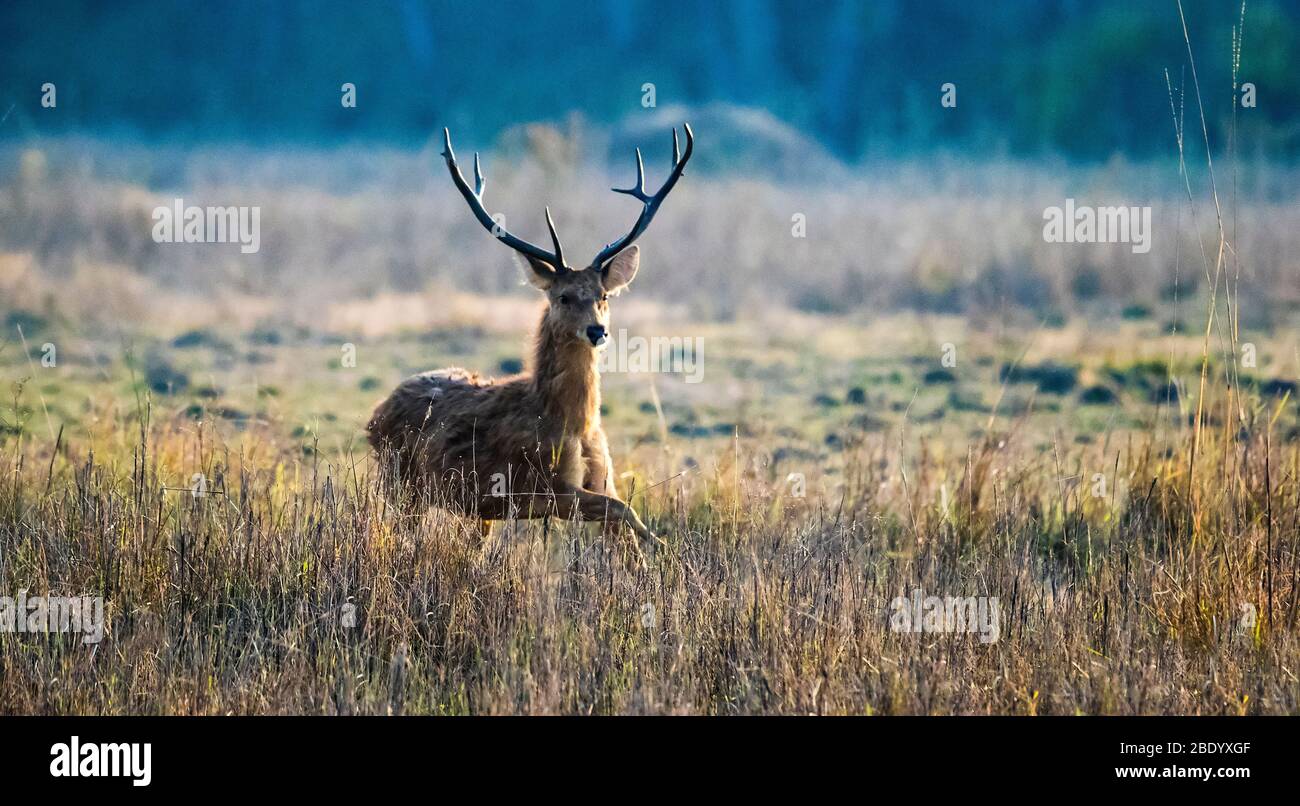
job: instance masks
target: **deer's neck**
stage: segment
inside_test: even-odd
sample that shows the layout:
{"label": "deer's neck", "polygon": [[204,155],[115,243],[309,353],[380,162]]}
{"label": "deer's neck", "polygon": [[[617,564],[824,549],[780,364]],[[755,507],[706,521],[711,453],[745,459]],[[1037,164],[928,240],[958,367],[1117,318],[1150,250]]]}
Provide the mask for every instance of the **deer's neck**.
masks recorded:
{"label": "deer's neck", "polygon": [[569,434],[584,435],[599,424],[600,396],[600,381],[595,350],[577,340],[555,332],[543,322],[538,331],[535,344],[533,367],[533,381],[546,417]]}

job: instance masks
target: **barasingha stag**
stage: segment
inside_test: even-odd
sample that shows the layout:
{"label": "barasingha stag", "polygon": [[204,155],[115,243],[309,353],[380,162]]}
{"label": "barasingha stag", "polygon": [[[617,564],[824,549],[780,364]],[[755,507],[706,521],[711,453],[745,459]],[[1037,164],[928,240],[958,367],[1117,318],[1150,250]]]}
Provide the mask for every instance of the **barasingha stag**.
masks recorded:
{"label": "barasingha stag", "polygon": [[459,368],[435,370],[408,378],[376,409],[368,425],[369,438],[382,463],[415,492],[435,504],[488,520],[550,516],[603,522],[607,536],[626,524],[644,541],[655,538],[630,505],[618,497],[608,443],[600,418],[601,394],[596,352],[609,338],[609,299],[628,287],[639,267],[639,247],[633,243],[646,230],[662,203],[681,176],[693,152],[693,132],[686,125],[684,153],[673,130],[673,170],[655,194],[646,193],[644,168],[638,148],[636,186],[615,190],[641,201],[641,213],[629,233],[602,248],[586,268],[574,269],[567,262],[548,207],[546,221],[554,249],[550,252],[509,233],[490,216],[483,203],[484,181],[477,153],[475,157],[475,187],[471,189],[457,164],[448,129],[444,129],[444,156],[452,179],[480,224],[527,261],[529,281],[546,295],[547,304],[537,329],[529,372],[496,380]]}

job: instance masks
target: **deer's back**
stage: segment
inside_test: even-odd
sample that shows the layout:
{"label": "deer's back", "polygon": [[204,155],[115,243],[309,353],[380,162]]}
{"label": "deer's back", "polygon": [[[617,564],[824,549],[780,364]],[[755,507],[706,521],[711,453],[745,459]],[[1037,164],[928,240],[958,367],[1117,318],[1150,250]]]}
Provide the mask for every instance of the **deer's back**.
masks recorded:
{"label": "deer's back", "polygon": [[370,442],[378,452],[397,451],[405,476],[468,476],[472,470],[485,478],[501,466],[520,463],[515,454],[537,442],[538,411],[527,375],[493,380],[458,367],[422,373],[408,378],[376,408],[367,428]]}

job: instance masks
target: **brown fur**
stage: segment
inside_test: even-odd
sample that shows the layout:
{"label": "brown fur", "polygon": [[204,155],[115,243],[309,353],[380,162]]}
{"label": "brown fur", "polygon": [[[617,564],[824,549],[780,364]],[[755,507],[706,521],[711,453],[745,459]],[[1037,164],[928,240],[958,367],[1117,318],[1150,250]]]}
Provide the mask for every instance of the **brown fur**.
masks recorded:
{"label": "brown fur", "polygon": [[497,381],[460,368],[435,370],[408,378],[376,409],[368,425],[369,440],[382,459],[409,486],[432,493],[433,503],[487,520],[540,517],[550,513],[604,521],[608,531],[625,522],[643,539],[654,538],[631,507],[617,497],[607,441],[600,420],[600,386],[596,349],[585,334],[589,327],[608,329],[608,295],[618,293],[634,276],[640,255],[634,245],[616,256],[607,267],[553,274],[534,264],[533,283],[546,292],[548,303],[536,333],[530,372]]}

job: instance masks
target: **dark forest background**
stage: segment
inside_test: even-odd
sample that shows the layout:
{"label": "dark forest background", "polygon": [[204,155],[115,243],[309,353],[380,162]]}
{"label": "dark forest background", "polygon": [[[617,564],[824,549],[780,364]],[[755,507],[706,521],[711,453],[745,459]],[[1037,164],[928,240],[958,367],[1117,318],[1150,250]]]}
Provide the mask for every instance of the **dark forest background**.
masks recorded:
{"label": "dark forest background", "polygon": [[[375,2],[226,0],[101,2],[6,1],[0,13],[0,108],[0,137],[88,132],[149,140],[333,143],[358,140],[418,144],[444,124],[481,139],[522,121],[558,121],[575,113],[595,125],[611,124],[641,108],[643,83],[654,83],[659,107],[720,102],[766,110],[850,163],[874,155],[937,149],[1018,156],[1057,155],[1083,160],[1167,154],[1173,138],[1164,69],[1176,85],[1191,79],[1175,0],[998,0],[857,1],[735,0],[598,0],[586,3],[448,0]],[[1237,124],[1247,155],[1277,159],[1300,156],[1300,83],[1290,69],[1300,54],[1300,7],[1292,0],[1253,0],[1247,10],[1240,76],[1256,85],[1258,107]],[[1241,19],[1241,6],[1219,0],[1184,0],[1213,142],[1222,147],[1232,113],[1232,29]],[[57,85],[60,115],[38,115],[41,83]],[[357,85],[359,115],[340,107],[340,87],[345,81]],[[939,106],[940,85],[957,85],[957,110]]]}

